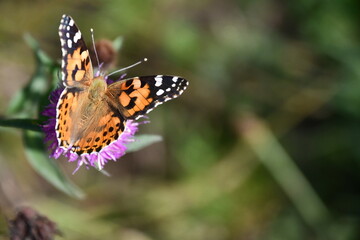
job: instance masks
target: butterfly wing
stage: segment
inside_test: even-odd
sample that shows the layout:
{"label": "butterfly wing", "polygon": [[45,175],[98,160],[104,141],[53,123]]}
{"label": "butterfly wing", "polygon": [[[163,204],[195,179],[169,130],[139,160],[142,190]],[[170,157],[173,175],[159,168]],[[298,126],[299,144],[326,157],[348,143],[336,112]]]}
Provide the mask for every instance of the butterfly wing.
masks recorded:
{"label": "butterfly wing", "polygon": [[68,149],[79,155],[86,153],[99,152],[103,148],[119,138],[120,134],[124,131],[125,125],[125,119],[116,109],[112,109],[106,101],[102,101],[95,104],[88,101],[88,94],[84,91],[79,91],[69,88],[71,89],[65,89],[58,102],[57,109],[58,116],[57,117],[56,132],[59,146],[66,150]]}
{"label": "butterfly wing", "polygon": [[71,17],[67,15],[63,15],[60,23],[59,30],[59,34],[61,43],[62,55],[62,81],[65,87],[75,87],[82,88],[86,86],[90,85],[90,82],[93,78],[93,71],[88,49],[83,39],[80,31]]}
{"label": "butterfly wing", "polygon": [[59,146],[65,149],[69,149],[78,155],[99,152],[105,147],[117,140],[125,129],[125,124],[127,119],[136,119],[147,113],[160,104],[177,97],[186,89],[188,82],[183,78],[171,76],[159,76],[137,77],[114,83],[108,87],[104,101],[94,104],[88,101],[88,92],[70,88],[65,89],[59,100],[57,108],[58,113],[56,130]]}
{"label": "butterfly wing", "polygon": [[119,114],[113,111],[104,104],[102,107],[103,115],[99,116],[99,118],[95,118],[89,126],[89,130],[75,142],[72,148],[72,151],[78,154],[89,154],[95,152],[99,152],[105,147],[109,145],[118,139],[123,132],[125,128],[125,121],[123,117]]}
{"label": "butterfly wing", "polygon": [[109,104],[117,108],[126,119],[136,119],[149,112],[162,103],[177,97],[182,94],[188,85],[188,81],[183,78],[175,76],[168,76],[159,75],[155,76],[149,76],[137,77],[114,83],[108,87],[107,94],[111,102]]}

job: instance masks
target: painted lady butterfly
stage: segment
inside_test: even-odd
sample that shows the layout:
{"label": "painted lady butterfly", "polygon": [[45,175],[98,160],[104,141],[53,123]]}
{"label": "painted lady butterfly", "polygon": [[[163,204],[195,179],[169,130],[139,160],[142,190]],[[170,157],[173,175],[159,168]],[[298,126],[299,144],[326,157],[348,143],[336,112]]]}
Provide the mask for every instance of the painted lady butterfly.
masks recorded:
{"label": "painted lady butterfly", "polygon": [[88,50],[83,39],[80,31],[71,17],[63,14],[59,28],[59,34],[61,42],[62,56],[62,82],[65,88],[62,93],[57,105],[56,124],[55,128],[59,146],[64,149],[68,149],[77,155],[88,154],[99,152],[105,147],[117,140],[124,130],[126,121],[137,119],[147,113],[160,104],[177,97],[186,89],[188,83],[185,79],[175,76],[162,76],[164,75],[136,77],[119,81],[109,85],[107,84],[104,76],[95,77]]}

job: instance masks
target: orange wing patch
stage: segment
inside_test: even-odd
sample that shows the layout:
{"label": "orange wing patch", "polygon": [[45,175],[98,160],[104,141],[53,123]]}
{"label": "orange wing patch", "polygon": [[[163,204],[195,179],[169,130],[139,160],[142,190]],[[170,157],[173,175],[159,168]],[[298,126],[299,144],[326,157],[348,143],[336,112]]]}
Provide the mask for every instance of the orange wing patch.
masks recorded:
{"label": "orange wing patch", "polygon": [[67,84],[67,85],[71,86],[76,85],[76,82],[81,82],[86,85],[89,85],[89,81],[93,78],[93,71],[89,56],[89,54],[88,50],[82,51],[81,53],[81,48],[79,47],[71,54],[67,54],[65,62],[66,61],[67,62],[66,67],[66,76],[65,80]]}
{"label": "orange wing patch", "polygon": [[77,94],[79,93],[68,92],[67,90],[63,90],[65,91],[61,94],[57,107],[57,117],[56,132],[59,144],[59,146],[66,148],[70,147],[71,137],[71,128],[73,124],[73,120],[71,116],[72,109],[76,109],[76,108],[78,104],[77,98],[78,100]]}

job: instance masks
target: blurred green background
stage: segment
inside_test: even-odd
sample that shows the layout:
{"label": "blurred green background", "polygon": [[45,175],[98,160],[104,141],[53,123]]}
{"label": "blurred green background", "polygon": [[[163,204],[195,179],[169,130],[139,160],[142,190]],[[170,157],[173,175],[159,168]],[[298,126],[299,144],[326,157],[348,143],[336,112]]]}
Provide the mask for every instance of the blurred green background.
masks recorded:
{"label": "blurred green background", "polygon": [[[108,177],[92,169],[82,169],[72,176],[75,165],[62,159],[58,161],[70,179],[86,193],[84,201],[72,198],[57,190],[33,170],[26,159],[21,130],[0,128],[0,207],[4,219],[11,217],[16,207],[25,205],[33,207],[57,223],[64,234],[64,239],[196,240],[269,239],[360,239],[360,29],[360,2],[355,0],[335,1],[313,1],[309,0],[289,1],[275,0],[217,1],[213,0],[145,1],[136,0],[74,1],[22,1],[0,0],[0,115],[6,118],[10,99],[24,87],[34,73],[36,65],[32,51],[23,38],[24,33],[30,33],[50,57],[59,60],[61,53],[57,30],[61,16],[65,13],[73,17],[88,42],[90,41],[90,28],[94,28],[96,39],[124,37],[117,63],[118,67],[127,66],[147,56],[149,61],[127,71],[128,76],[161,74],[180,75],[189,80],[190,86],[180,98],[161,106],[149,115],[151,123],[141,127],[140,133],[161,134],[164,140],[140,151],[128,154],[116,162],[110,162],[105,168],[112,176]],[[5,236],[7,227],[3,219],[0,232]]]}

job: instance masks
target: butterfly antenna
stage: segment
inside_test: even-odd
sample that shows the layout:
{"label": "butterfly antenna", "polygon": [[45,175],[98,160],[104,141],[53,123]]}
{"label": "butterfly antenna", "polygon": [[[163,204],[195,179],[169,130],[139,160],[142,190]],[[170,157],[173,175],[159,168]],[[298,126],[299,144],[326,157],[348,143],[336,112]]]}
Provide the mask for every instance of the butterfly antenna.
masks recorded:
{"label": "butterfly antenna", "polygon": [[91,31],[91,35],[93,46],[93,47],[95,54],[99,70],[100,71],[101,66],[99,60],[97,52],[95,45],[94,35],[94,31],[92,27],[90,30]]}
{"label": "butterfly antenna", "polygon": [[144,59],[133,64],[124,68],[117,70],[107,75],[106,77],[108,77],[116,73],[126,70],[142,63],[147,61],[147,58],[144,58]]}

